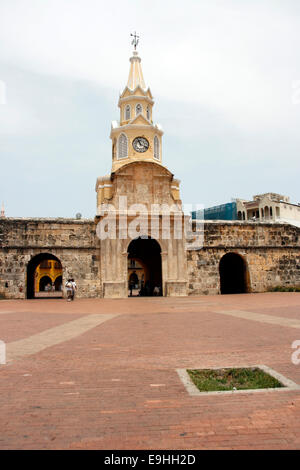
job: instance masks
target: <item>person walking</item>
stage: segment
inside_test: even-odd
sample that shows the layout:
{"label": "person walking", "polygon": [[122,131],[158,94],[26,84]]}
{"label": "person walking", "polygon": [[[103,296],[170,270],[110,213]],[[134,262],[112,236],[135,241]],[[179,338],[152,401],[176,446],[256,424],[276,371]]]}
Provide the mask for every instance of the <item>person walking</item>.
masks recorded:
{"label": "person walking", "polygon": [[133,290],[135,286],[133,282],[131,281],[130,280],[129,289],[130,293],[130,297],[132,297]]}
{"label": "person walking", "polygon": [[153,290],[153,295],[155,296],[159,296],[160,294],[160,290],[159,286],[155,286]]}
{"label": "person walking", "polygon": [[75,300],[74,299],[75,292],[76,286],[76,284],[73,279],[69,278],[65,285],[66,289],[67,297],[67,301]]}
{"label": "person walking", "polygon": [[75,281],[73,280],[75,279],[71,279],[72,287],[72,298],[71,300],[73,301],[75,297],[75,291],[77,290],[77,286]]}

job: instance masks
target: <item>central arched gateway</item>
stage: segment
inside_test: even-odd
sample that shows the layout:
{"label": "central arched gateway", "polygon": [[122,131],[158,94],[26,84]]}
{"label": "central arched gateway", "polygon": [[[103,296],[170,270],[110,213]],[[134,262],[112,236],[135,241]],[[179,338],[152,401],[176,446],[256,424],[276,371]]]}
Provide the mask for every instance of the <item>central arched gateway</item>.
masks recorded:
{"label": "central arched gateway", "polygon": [[39,292],[43,292],[45,298],[45,294],[51,297],[62,297],[62,266],[60,260],[54,255],[47,253],[42,253],[33,257],[29,262],[27,266],[27,299],[32,299],[36,297]]}
{"label": "central arched gateway", "polygon": [[220,278],[220,284],[221,294],[232,294],[245,293],[249,292],[249,278],[247,266],[245,261],[242,256],[236,253],[227,253],[221,258],[219,266]]}
{"label": "central arched gateway", "polygon": [[162,273],[161,248],[159,244],[156,240],[149,237],[140,237],[131,241],[128,247],[128,284],[132,282],[134,278],[138,293],[143,296],[162,295]]}

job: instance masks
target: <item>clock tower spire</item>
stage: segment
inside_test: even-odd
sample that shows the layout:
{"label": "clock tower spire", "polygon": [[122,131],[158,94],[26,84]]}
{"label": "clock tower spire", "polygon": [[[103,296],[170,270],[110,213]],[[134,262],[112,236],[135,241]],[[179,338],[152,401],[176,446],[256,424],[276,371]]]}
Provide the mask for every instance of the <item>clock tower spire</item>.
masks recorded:
{"label": "clock tower spire", "polygon": [[133,54],[130,58],[130,69],[127,84],[119,97],[118,106],[120,110],[120,120],[112,122],[110,138],[112,139],[112,173],[124,165],[136,161],[153,161],[161,165],[162,159],[162,138],[163,132],[161,126],[153,123],[153,108],[154,102],[152,94],[149,87],[147,89],[144,79],[141,64],[141,60],[136,49],[139,39],[136,33],[130,35],[133,37],[132,44],[134,48]]}

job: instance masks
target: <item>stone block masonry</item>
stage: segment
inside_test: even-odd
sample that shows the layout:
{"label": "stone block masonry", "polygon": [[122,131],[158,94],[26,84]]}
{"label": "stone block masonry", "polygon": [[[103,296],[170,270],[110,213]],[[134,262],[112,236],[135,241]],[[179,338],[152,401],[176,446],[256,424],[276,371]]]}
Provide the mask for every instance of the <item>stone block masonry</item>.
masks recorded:
{"label": "stone block masonry", "polygon": [[188,295],[213,294],[220,294],[220,262],[224,255],[235,252],[243,258],[247,272],[248,282],[248,292],[264,292],[276,286],[300,286],[300,229],[291,225],[275,223],[267,223],[211,221],[204,224],[204,245],[202,249],[194,250],[187,250],[188,276],[189,282]]}
{"label": "stone block masonry", "polygon": [[[188,278],[188,295],[216,294],[221,292],[220,271],[220,261],[227,253],[234,253],[243,258],[247,272],[247,292],[263,292],[275,286],[293,286],[300,285],[300,229],[287,224],[211,221],[205,223],[203,248],[189,249],[188,243],[186,251]],[[17,298],[22,299],[26,298],[27,275],[28,264],[36,255],[49,254],[59,259],[63,268],[63,284],[68,277],[74,277],[78,286],[77,297],[102,297],[101,260],[100,242],[96,235],[96,224],[94,220],[56,219],[19,219],[5,218],[0,221],[0,297],[8,299]],[[126,283],[126,271],[124,274],[124,283]],[[167,290],[164,295],[169,295]]]}
{"label": "stone block masonry", "polygon": [[96,227],[94,221],[90,220],[56,219],[5,219],[0,221],[0,296],[6,298],[26,298],[27,278],[27,270],[28,264],[36,255],[49,254],[58,258],[63,268],[63,284],[68,277],[73,277],[76,281],[78,286],[77,297],[97,297],[101,296],[99,272],[99,253],[98,240],[95,233]]}

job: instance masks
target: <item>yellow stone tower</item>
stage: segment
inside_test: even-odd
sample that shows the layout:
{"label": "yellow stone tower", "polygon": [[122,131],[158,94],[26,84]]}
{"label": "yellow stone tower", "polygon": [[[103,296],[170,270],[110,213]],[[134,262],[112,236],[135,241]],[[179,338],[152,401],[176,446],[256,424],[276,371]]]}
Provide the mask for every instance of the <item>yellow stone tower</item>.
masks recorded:
{"label": "yellow stone tower", "polygon": [[97,235],[100,241],[99,248],[101,295],[108,298],[127,297],[130,286],[140,289],[139,295],[151,295],[182,296],[186,295],[188,278],[185,245],[184,220],[179,188],[180,181],[175,178],[171,171],[162,164],[162,140],[163,132],[160,126],[153,123],[153,108],[154,102],[150,87],[146,88],[141,66],[141,60],[136,49],[137,42],[135,37],[133,54],[130,60],[129,80],[119,98],[120,120],[112,122],[110,137],[112,141],[112,169],[110,174],[103,177],[98,177],[96,182],[97,204],[96,220],[97,224]]}
{"label": "yellow stone tower", "polygon": [[[120,109],[120,121],[112,121],[110,137],[112,141],[112,174],[125,165],[134,162],[154,162],[162,166],[162,141],[163,131],[160,125],[153,122],[153,110],[154,102],[152,94],[149,87],[146,87],[141,66],[141,59],[135,49],[130,59],[130,69],[127,84],[119,97],[118,106]],[[111,199],[112,193],[111,175],[107,175],[97,179],[96,187],[97,197],[97,207]],[[174,179],[172,186],[172,194],[175,200],[179,200],[179,181]]]}
{"label": "yellow stone tower", "polygon": [[112,140],[113,152],[112,170],[113,172],[125,164],[134,161],[149,161],[153,160],[158,163],[161,163],[162,136],[163,132],[160,126],[153,124],[152,115],[154,103],[150,88],[146,88],[141,67],[141,59],[135,50],[130,60],[130,70],[127,84],[119,99],[118,105],[120,109],[120,122],[113,121],[110,136]]}

